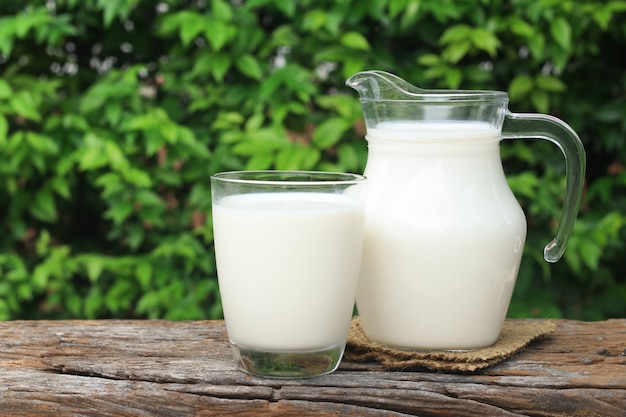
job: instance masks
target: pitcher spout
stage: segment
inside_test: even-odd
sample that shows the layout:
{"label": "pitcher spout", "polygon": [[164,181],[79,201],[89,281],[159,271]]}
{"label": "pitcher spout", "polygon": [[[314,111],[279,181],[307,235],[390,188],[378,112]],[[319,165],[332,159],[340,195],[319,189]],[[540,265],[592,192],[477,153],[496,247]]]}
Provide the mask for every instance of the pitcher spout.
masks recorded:
{"label": "pitcher spout", "polygon": [[384,71],[374,70],[370,70],[357,73],[352,76],[346,81],[346,85],[354,89],[359,93],[361,100],[414,100],[427,91],[414,86],[396,75]]}

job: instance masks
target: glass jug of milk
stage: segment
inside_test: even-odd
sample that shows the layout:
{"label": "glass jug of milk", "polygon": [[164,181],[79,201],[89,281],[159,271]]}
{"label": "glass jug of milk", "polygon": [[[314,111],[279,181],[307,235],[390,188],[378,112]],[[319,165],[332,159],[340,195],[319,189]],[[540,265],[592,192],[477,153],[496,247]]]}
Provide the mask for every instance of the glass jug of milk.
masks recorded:
{"label": "glass jug of milk", "polygon": [[502,139],[529,138],[547,139],[559,146],[565,156],[567,182],[563,211],[555,237],[544,249],[544,259],[554,263],[562,256],[577,215],[582,193],[585,167],[585,153],[582,143],[574,131],[562,121],[548,115],[511,113],[507,108],[508,97],[505,92],[489,91],[422,90],[394,75],[380,71],[365,71],[354,75],[345,83],[359,92],[367,128],[368,158],[364,174],[369,182],[366,218],[366,231],[361,275],[357,296],[357,308],[365,332],[372,341],[404,349],[451,350],[470,350],[489,346],[497,340],[506,315],[518,272],[526,236],[526,219],[522,210],[507,184],[500,159],[499,144]]}

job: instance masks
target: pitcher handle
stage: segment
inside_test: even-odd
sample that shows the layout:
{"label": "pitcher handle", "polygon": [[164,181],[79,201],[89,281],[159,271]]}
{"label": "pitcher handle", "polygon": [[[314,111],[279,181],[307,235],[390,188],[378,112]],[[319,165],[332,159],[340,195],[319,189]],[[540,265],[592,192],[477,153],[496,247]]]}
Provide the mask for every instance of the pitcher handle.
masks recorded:
{"label": "pitcher handle", "polygon": [[573,228],[579,209],[583,191],[584,180],[586,165],[586,157],[583,145],[579,137],[571,127],[561,120],[553,116],[538,114],[518,114],[507,111],[504,120],[502,132],[503,139],[535,138],[548,140],[557,145],[564,154],[566,166],[566,193],[561,218],[559,222],[555,238],[546,245],[544,251],[544,259],[552,263],[558,261],[563,254]]}

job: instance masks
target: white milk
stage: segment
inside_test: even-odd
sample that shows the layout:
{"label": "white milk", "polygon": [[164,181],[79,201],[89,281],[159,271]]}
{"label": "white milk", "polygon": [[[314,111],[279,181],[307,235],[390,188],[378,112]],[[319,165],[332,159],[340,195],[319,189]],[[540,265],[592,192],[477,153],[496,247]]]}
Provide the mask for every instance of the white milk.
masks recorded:
{"label": "white milk", "polygon": [[365,209],[362,203],[347,195],[293,192],[237,195],[223,198],[213,208],[215,247],[220,290],[230,340],[241,347],[265,350],[312,350],[345,344],[353,309],[362,253]]}
{"label": "white milk", "polygon": [[357,296],[357,306],[367,334],[372,340],[408,349],[474,349],[490,345],[496,340],[506,315],[518,271],[526,234],[525,216],[509,188],[502,169],[499,152],[500,133],[486,124],[474,123],[380,123],[377,129],[368,129],[369,156],[365,173],[369,180],[366,232],[361,279]]}

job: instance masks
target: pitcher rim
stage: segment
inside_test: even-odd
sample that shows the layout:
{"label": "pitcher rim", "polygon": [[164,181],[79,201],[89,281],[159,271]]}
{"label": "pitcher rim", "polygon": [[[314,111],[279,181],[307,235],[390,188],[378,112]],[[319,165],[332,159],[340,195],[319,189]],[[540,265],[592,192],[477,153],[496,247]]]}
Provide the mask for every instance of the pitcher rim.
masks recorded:
{"label": "pitcher rim", "polygon": [[[508,101],[508,93],[504,91],[494,90],[443,89],[424,89],[411,84],[394,74],[379,70],[369,70],[356,73],[347,79],[345,84],[359,92],[360,102],[445,102],[449,101],[456,102],[463,102]],[[394,92],[388,97],[384,97],[390,90]]]}
{"label": "pitcher rim", "polygon": [[361,97],[360,102],[396,102],[400,103],[413,102],[434,102],[438,103],[445,102],[478,102],[501,101],[508,101],[508,95],[505,91],[491,90],[423,90],[429,92],[419,93],[415,93],[407,92],[407,98],[379,98]]}

